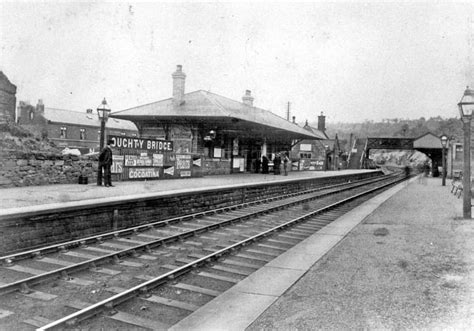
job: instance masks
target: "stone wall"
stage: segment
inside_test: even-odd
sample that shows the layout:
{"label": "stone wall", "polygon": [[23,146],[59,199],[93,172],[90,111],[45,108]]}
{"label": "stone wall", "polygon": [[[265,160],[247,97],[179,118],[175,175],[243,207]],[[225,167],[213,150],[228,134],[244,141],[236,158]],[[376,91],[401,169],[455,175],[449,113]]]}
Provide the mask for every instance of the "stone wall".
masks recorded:
{"label": "stone wall", "polygon": [[0,71],[0,123],[11,122],[15,121],[16,97],[16,86],[9,81],[2,71]]}
{"label": "stone wall", "polygon": [[3,239],[0,243],[0,256],[19,251],[99,234],[108,231],[121,229],[184,215],[261,199],[279,195],[283,193],[301,192],[306,189],[318,187],[327,184],[334,184],[382,175],[375,171],[357,174],[306,179],[296,179],[291,181],[267,183],[258,183],[251,185],[232,185],[225,187],[204,189],[197,191],[168,194],[164,193],[158,193],[152,196],[128,198],[124,196],[121,201],[111,202],[96,202],[85,205],[76,205],[54,209],[0,216],[0,235]]}
{"label": "stone wall", "polygon": [[67,155],[63,155],[51,152],[21,151],[13,149],[2,149],[0,152],[0,188],[21,186],[42,185],[55,184],[78,183],[78,179],[80,175],[88,177],[89,182],[95,182],[97,174],[97,157]]}

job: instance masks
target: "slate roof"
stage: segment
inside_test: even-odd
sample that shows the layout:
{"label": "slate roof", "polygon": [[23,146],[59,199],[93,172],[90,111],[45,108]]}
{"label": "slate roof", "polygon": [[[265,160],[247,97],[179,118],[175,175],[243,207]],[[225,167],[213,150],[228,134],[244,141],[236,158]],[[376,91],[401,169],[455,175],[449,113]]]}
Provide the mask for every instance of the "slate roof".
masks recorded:
{"label": "slate roof", "polygon": [[305,124],[304,129],[309,131],[313,133],[314,134],[318,135],[322,135],[324,138],[321,139],[329,139],[325,131],[318,130],[317,128],[312,127],[308,125],[306,125]]}
{"label": "slate roof", "polygon": [[441,141],[440,137],[439,137],[434,134],[430,132],[428,132],[415,139],[413,139],[413,146],[414,148],[429,149],[442,149]]}
{"label": "slate roof", "polygon": [[292,133],[302,137],[316,139],[325,139],[325,137],[319,133],[309,133],[301,127],[269,111],[255,107],[203,90],[199,90],[184,94],[184,103],[176,107],[173,104],[173,99],[171,98],[148,104],[111,113],[111,117],[137,121],[144,121],[152,119],[161,120],[184,119],[199,121],[214,121],[218,124],[237,127],[242,130],[245,126],[240,126],[236,123],[244,122],[247,126],[255,129],[264,127],[277,131],[284,131]]}
{"label": "slate roof", "polygon": [[[59,123],[78,125],[88,126],[92,126],[100,128],[101,123],[96,112],[90,113],[73,111],[69,110],[60,109],[45,107],[44,116],[46,119],[52,122]],[[137,131],[137,128],[134,123],[129,121],[118,119],[113,118],[109,118],[106,124],[106,128],[121,130],[132,130]]]}

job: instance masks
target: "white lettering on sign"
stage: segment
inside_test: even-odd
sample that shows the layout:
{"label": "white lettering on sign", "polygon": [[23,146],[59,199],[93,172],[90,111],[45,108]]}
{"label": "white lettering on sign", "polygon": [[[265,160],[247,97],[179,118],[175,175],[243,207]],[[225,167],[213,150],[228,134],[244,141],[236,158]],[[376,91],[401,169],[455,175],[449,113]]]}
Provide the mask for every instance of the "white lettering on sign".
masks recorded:
{"label": "white lettering on sign", "polygon": [[167,151],[171,151],[173,150],[171,144],[171,142],[167,141],[156,141],[148,140],[147,142],[146,149],[150,150]]}
{"label": "white lettering on sign", "polygon": [[137,166],[138,155],[125,155],[125,166],[129,166],[134,167],[132,166]]}
{"label": "white lettering on sign", "polygon": [[180,177],[191,177],[191,171],[189,170],[184,170],[180,171]]}
{"label": "white lettering on sign", "polygon": [[129,178],[131,179],[150,178],[159,178],[159,170],[156,168],[130,168],[129,171]]}
{"label": "white lettering on sign", "polygon": [[107,137],[112,141],[111,147],[122,149],[128,149],[149,150],[158,151],[173,152],[173,141],[159,140],[145,139],[133,137],[119,136],[111,136],[113,135]]}

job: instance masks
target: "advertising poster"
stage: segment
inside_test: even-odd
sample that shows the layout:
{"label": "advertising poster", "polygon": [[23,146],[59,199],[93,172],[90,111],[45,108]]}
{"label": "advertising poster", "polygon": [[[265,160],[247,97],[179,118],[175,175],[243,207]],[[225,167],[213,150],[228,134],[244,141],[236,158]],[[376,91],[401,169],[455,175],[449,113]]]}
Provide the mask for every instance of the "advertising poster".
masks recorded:
{"label": "advertising poster", "polygon": [[125,155],[125,166],[128,167],[133,167],[137,166],[138,155]]}
{"label": "advertising poster", "polygon": [[111,173],[120,174],[123,172],[124,161],[124,157],[121,155],[113,155],[112,158],[113,162],[111,168]]}
{"label": "advertising poster", "polygon": [[181,155],[177,154],[176,157],[176,169],[180,170],[184,169],[187,170],[191,169],[192,163],[192,159],[191,155]]}
{"label": "advertising poster", "polygon": [[152,156],[152,160],[153,166],[162,167],[164,166],[164,155],[162,154],[153,154]]}

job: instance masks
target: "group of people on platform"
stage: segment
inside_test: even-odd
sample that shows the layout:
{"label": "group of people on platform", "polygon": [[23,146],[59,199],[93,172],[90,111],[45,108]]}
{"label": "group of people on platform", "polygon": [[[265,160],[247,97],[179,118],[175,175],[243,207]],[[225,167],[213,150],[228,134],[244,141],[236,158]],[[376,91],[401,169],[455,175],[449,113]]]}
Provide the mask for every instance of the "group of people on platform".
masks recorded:
{"label": "group of people on platform", "polygon": [[270,161],[273,161],[273,169],[274,175],[283,175],[288,176],[288,165],[290,160],[287,152],[283,153],[277,153],[273,159],[273,160],[269,159],[266,155],[261,156],[263,157],[255,159],[255,172],[260,174],[260,167],[261,169],[261,173],[268,174],[270,170]]}

